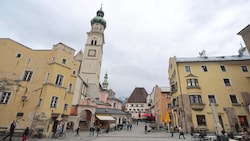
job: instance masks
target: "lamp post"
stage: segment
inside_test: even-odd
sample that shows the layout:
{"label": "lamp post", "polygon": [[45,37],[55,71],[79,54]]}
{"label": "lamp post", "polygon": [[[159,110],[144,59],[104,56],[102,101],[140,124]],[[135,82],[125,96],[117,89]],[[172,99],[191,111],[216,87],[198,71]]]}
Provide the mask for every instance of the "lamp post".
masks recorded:
{"label": "lamp post", "polygon": [[27,96],[23,95],[21,98],[22,104],[23,102],[23,106],[24,108],[24,104],[27,100]]}

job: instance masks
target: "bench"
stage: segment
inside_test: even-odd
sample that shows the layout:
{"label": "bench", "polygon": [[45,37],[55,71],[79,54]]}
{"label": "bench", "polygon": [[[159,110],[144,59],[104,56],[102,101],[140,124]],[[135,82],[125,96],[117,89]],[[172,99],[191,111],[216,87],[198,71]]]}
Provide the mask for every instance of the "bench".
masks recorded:
{"label": "bench", "polygon": [[8,131],[8,127],[0,127],[0,135],[6,135]]}

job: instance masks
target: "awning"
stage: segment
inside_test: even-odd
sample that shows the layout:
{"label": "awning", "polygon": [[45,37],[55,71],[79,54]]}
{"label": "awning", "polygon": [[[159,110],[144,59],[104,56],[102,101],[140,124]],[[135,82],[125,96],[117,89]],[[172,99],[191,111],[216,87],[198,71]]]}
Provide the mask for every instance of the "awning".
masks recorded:
{"label": "awning", "polygon": [[113,117],[109,116],[95,116],[100,120],[115,120]]}

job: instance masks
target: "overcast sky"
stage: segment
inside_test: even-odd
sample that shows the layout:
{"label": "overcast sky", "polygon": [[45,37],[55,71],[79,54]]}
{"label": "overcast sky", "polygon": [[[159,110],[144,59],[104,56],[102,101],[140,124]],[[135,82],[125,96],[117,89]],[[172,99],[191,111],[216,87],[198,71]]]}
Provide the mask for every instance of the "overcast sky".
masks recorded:
{"label": "overcast sky", "polygon": [[86,42],[87,36],[86,32],[89,32],[91,27],[90,22],[103,3],[104,18],[107,22],[107,26],[105,32],[105,42],[100,83],[102,83],[104,75],[107,69],[109,85],[112,90],[115,91],[118,98],[122,98],[129,97],[135,87],[144,87],[149,94],[155,85],[162,86],[169,86],[168,75],[168,66],[169,58],[174,56],[181,57],[197,57],[202,50],[206,50],[206,56],[236,55],[240,46],[241,41],[244,47],[242,37],[236,34],[250,23],[250,0],[0,0],[0,38],[10,38],[32,49],[52,49],[53,45],[61,42],[75,49],[76,51],[83,50]]}

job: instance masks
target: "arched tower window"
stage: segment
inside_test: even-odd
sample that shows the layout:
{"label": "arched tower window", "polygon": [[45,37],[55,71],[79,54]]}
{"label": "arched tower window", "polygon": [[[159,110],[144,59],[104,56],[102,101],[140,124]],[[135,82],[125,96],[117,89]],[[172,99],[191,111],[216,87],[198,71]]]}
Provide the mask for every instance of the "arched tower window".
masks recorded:
{"label": "arched tower window", "polygon": [[91,45],[96,45],[97,44],[97,40],[92,40],[91,43]]}

